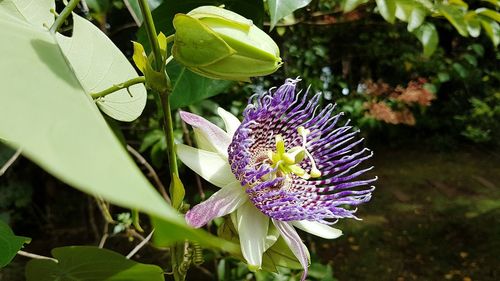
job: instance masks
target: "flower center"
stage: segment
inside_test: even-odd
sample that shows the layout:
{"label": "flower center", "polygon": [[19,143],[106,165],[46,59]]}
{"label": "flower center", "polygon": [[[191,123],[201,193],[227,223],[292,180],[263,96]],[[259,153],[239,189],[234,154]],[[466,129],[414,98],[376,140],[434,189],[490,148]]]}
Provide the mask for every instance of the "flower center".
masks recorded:
{"label": "flower center", "polygon": [[[315,178],[321,177],[321,173],[317,168],[314,159],[306,147],[307,137],[310,133],[310,130],[306,129],[301,125],[297,130],[298,134],[301,136],[302,146],[296,146],[291,148],[287,151],[285,147],[285,142],[282,136],[278,134],[275,137],[276,148],[275,152],[271,151],[267,152],[268,159],[266,159],[275,170],[271,175],[274,179],[279,174],[289,175],[294,174],[304,179]],[[309,173],[299,165],[306,157],[310,162],[311,167]]]}

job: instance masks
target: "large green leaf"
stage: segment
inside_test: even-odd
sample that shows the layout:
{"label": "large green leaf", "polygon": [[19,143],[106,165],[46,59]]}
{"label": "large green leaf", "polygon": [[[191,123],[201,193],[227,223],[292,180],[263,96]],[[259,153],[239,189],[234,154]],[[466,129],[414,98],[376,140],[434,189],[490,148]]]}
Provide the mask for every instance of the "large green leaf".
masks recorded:
{"label": "large green leaf", "polygon": [[463,11],[463,9],[458,6],[439,4],[440,5],[436,5],[436,7],[443,15],[456,29],[459,33],[461,35],[467,37],[468,35],[467,26],[465,20],[465,15]]}
{"label": "large green leaf", "polygon": [[376,0],[376,2],[379,12],[383,18],[387,21],[394,24],[396,12],[396,4],[395,0]]}
{"label": "large green leaf", "polygon": [[51,260],[32,260],[27,264],[26,271],[26,281],[52,281],[56,280],[65,281],[164,281],[164,271],[159,267],[155,265],[143,264],[127,259],[123,256],[115,252],[109,250],[96,247],[86,246],[70,246],[66,247],[56,248],[52,250],[53,257],[59,261],[57,263]]}
{"label": "large green leaf", "polygon": [[304,7],[308,5],[312,0],[267,0],[268,4],[271,21],[271,30],[276,25],[278,21],[287,16],[291,14],[296,10]]}
{"label": "large green leaf", "polygon": [[17,251],[21,249],[25,243],[28,243],[32,240],[28,237],[16,236],[7,224],[0,220],[0,268],[1,268],[9,264],[11,260],[15,257]]}
{"label": "large green leaf", "polygon": [[[115,204],[142,211],[155,216],[169,224],[172,239],[180,239],[187,238],[230,250],[234,250],[234,245],[220,240],[200,230],[195,230],[187,226],[183,218],[161,198],[138,168],[109,128],[92,99],[87,94],[70,64],[63,54],[55,36],[34,22],[27,22],[28,16],[23,16],[23,10],[17,8],[18,1],[0,0],[0,38],[9,44],[0,44],[0,52],[2,59],[0,66],[0,121],[0,138],[5,139],[15,146],[22,147],[24,155],[53,175],[70,185],[90,194],[97,195]],[[41,11],[49,12],[49,5]],[[88,71],[99,71],[90,67]],[[74,46],[76,53],[79,46]]]}
{"label": "large green leaf", "polygon": [[420,27],[413,31],[413,32],[422,44],[423,46],[424,52],[424,56],[429,57],[434,53],[438,45],[439,38],[438,37],[437,31],[435,27],[432,23],[425,23],[420,26]]}
{"label": "large green leaf", "polygon": [[2,5],[8,6],[12,5],[9,9],[13,12],[23,16],[28,22],[32,23],[36,27],[41,28],[45,25],[46,26],[50,26],[54,20],[54,16],[51,12],[50,14],[47,9],[54,9],[55,5],[54,0],[39,0],[35,1],[31,0],[17,0],[15,5],[9,1],[5,1],[1,0],[0,3]]}
{"label": "large green leaf", "polygon": [[[103,90],[115,84],[118,84],[138,76],[135,70],[126,58],[121,52],[109,39],[109,38],[90,22],[73,13],[73,20],[74,24],[72,37],[66,37],[58,33],[56,39],[63,53],[70,64],[83,88],[87,93],[98,92]],[[106,96],[97,99],[96,103],[102,111],[114,119],[122,121],[132,121],[139,117],[145,106],[147,98],[146,90],[143,84],[135,84],[128,89],[122,89]]]}
{"label": "large green leaf", "polygon": [[233,83],[230,81],[218,80],[202,77],[192,72],[174,61],[167,66],[167,70],[173,82],[172,86],[171,107],[174,109],[192,104],[223,92],[227,87]]}

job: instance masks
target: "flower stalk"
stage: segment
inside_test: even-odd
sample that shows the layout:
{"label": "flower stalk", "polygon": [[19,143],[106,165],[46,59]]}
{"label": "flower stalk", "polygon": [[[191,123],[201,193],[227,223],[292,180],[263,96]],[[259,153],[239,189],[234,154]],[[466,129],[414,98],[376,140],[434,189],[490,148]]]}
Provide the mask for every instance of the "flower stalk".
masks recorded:
{"label": "flower stalk", "polygon": [[[144,19],[144,23],[152,50],[155,62],[153,66],[154,70],[164,76],[162,80],[168,84],[161,88],[161,91],[153,89],[154,93],[158,95],[161,102],[164,122],[164,131],[167,143],[167,150],[168,154],[170,174],[172,181],[174,177],[178,177],[178,170],[174,144],[173,121],[170,106],[170,97],[171,89],[168,76],[164,70],[164,63],[165,63],[158,40],[158,36],[154,24],[151,12],[147,0],[139,0],[138,2]],[[176,243],[171,246],[170,250],[173,276],[175,281],[181,281],[185,280],[186,272],[179,269],[184,253],[183,247],[181,247],[181,244]],[[175,194],[170,194],[171,198],[175,198]]]}
{"label": "flower stalk", "polygon": [[150,9],[147,0],[139,0],[138,2],[144,19],[144,23],[147,33],[148,38],[154,55],[155,61],[156,70],[159,71],[162,67],[162,59],[161,52],[157,38],[157,34]]}

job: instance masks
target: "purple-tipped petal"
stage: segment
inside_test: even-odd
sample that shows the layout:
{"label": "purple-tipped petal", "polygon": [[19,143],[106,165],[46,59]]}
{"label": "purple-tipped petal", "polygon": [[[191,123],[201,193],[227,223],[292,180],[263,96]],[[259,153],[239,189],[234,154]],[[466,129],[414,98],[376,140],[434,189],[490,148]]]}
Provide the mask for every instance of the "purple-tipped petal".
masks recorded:
{"label": "purple-tipped petal", "polygon": [[200,131],[204,135],[204,139],[210,142],[211,145],[215,148],[218,153],[227,157],[227,149],[231,141],[231,136],[221,129],[204,118],[194,114],[185,111],[181,111],[180,115],[183,121]]}
{"label": "purple-tipped petal", "polygon": [[285,222],[273,219],[272,218],[273,223],[278,229],[280,233],[283,237],[285,241],[288,245],[303,267],[304,271],[301,278],[301,281],[304,281],[307,275],[308,271],[309,262],[310,256],[307,248],[300,238],[300,237],[290,222]]}
{"label": "purple-tipped petal", "polygon": [[234,211],[243,204],[249,200],[243,188],[239,182],[233,182],[215,193],[205,201],[195,206],[187,212],[185,218],[187,223],[193,227],[198,228],[203,226],[215,218],[223,216]]}

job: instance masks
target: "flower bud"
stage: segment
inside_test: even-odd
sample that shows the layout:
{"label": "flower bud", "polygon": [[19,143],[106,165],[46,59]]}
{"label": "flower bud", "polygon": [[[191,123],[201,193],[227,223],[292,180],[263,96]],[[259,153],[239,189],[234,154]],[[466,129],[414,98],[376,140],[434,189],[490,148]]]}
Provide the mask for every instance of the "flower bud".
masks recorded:
{"label": "flower bud", "polygon": [[210,78],[243,81],[249,81],[249,77],[267,75],[276,71],[281,65],[281,59],[279,55],[279,49],[275,42],[264,32],[254,25],[252,21],[228,10],[213,6],[203,6],[193,10],[187,14],[177,14],[174,18],[173,23],[176,30],[172,54],[176,60],[194,72]]}

